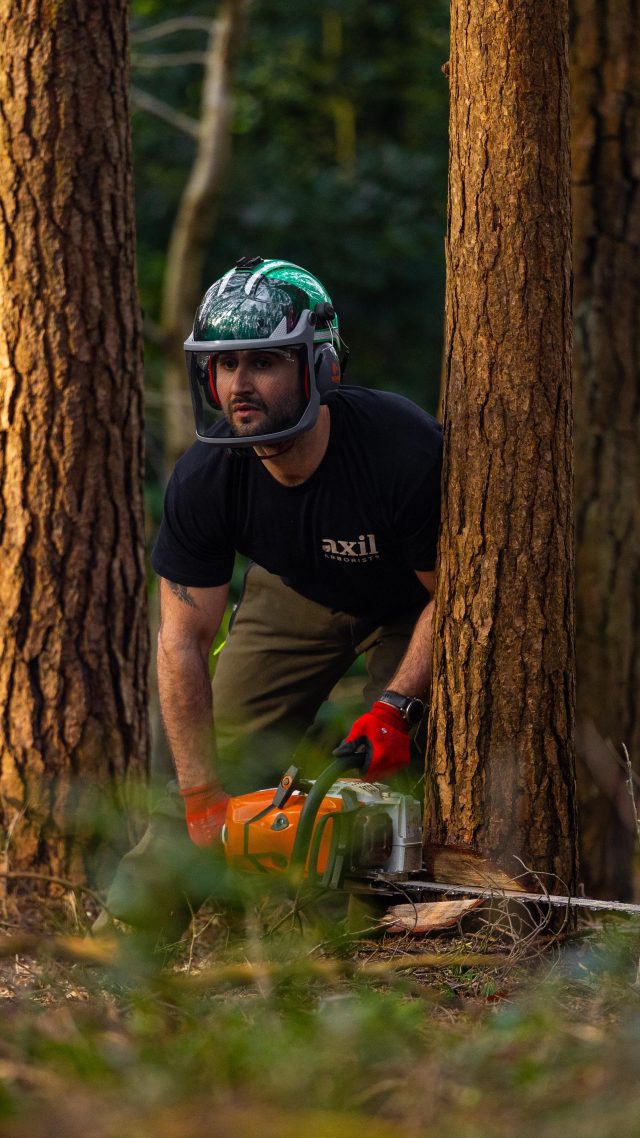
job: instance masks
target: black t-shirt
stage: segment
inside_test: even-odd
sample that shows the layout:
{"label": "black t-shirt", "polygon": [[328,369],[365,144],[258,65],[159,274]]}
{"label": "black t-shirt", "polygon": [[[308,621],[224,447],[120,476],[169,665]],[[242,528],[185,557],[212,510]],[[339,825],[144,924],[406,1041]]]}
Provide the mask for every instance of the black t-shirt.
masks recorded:
{"label": "black t-shirt", "polygon": [[426,603],[428,596],[413,570],[434,570],[440,511],[441,429],[436,420],[402,396],[355,387],[341,387],[327,397],[331,418],[330,438],[324,457],[312,476],[300,486],[288,487],[279,483],[251,453],[239,453],[197,442],[179,459],[167,488],[163,520],[152,555],[152,565],[159,575],[184,586],[205,587],[222,585],[230,580],[236,550],[280,577],[300,594],[329,608],[375,621]]}

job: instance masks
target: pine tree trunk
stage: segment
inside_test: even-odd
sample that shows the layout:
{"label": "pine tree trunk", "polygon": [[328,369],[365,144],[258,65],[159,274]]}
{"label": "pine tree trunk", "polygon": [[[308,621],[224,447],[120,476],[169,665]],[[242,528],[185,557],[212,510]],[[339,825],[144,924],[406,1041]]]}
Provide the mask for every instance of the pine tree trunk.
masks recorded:
{"label": "pine tree trunk", "polygon": [[127,86],[127,0],[101,4],[80,0],[61,5],[50,0],[1,0],[0,27],[0,788],[7,860],[11,870],[27,868],[78,876],[90,870],[99,843],[91,813],[94,796],[106,800],[112,782],[145,772],[148,752],[147,699],[148,633],[146,616],[142,480],[142,399],[141,332],[135,281],[134,230]]}
{"label": "pine tree trunk", "polygon": [[637,332],[640,325],[640,35],[637,4],[627,0],[573,0],[572,123],[575,282],[574,290],[576,482],[577,656],[578,744],[583,876],[590,893],[624,899],[632,895],[632,856],[636,838],[630,798],[620,761],[622,742],[640,764],[640,357]]}
{"label": "pine tree trunk", "polygon": [[453,0],[452,13],[449,218],[447,240],[446,354],[444,507],[435,624],[434,682],[429,730],[427,837],[436,841],[463,844],[488,854],[513,877],[521,862],[534,871],[554,874],[573,887],[576,872],[575,827],[571,401],[570,226],[567,29],[567,5],[550,0],[495,5],[487,0]]}

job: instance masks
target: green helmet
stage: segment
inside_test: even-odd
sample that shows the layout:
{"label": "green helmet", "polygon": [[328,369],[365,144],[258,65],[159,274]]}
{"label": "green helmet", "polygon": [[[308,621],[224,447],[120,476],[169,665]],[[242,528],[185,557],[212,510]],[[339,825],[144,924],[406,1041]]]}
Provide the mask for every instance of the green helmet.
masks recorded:
{"label": "green helmet", "polygon": [[[338,320],[329,295],[323,285],[308,271],[288,261],[243,258],[208,289],[196,313],[192,333],[184,345],[198,439],[213,445],[239,447],[278,443],[292,438],[315,425],[322,397],[340,382],[342,368],[346,362],[347,350],[340,338]],[[216,375],[216,358],[220,353],[246,350],[294,354],[299,362],[300,400],[295,422],[280,423],[278,429],[259,435],[235,437],[231,434],[218,398]]]}

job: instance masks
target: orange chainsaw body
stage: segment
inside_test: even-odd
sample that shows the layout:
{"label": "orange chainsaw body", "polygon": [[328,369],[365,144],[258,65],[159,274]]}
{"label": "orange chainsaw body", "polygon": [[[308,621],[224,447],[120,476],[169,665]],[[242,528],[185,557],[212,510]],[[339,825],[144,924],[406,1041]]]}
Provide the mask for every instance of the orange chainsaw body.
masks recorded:
{"label": "orange chainsaw body", "polygon": [[[285,872],[289,866],[301,813],[307,798],[306,794],[294,791],[281,809],[273,806],[274,789],[265,789],[232,798],[228,802],[223,838],[226,858],[229,864],[246,872]],[[331,842],[331,823],[326,823],[317,854],[316,870],[321,873],[326,870]],[[317,822],[327,814],[339,814],[343,808],[343,800],[337,796],[326,796],[322,801],[318,813]]]}

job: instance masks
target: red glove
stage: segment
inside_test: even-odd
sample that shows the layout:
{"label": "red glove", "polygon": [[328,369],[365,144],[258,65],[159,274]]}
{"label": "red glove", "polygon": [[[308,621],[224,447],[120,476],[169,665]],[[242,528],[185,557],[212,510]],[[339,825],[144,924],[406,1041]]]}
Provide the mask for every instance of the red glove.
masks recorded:
{"label": "red glove", "polygon": [[362,776],[369,781],[375,781],[408,765],[410,760],[409,727],[401,712],[388,704],[376,701],[370,710],[355,721],[348,736],[333,753],[337,757],[352,755],[356,756],[362,750]]}
{"label": "red glove", "polygon": [[220,790],[217,784],[212,783],[179,791],[184,800],[186,823],[189,836],[194,844],[201,848],[209,848],[220,842],[222,829],[225,821],[228,796]]}

